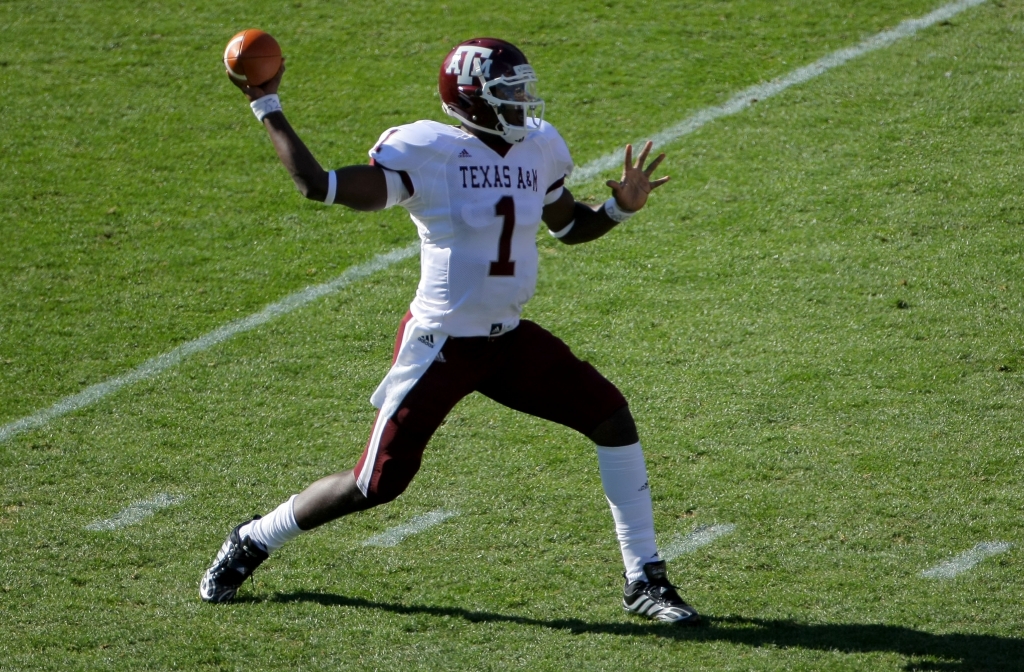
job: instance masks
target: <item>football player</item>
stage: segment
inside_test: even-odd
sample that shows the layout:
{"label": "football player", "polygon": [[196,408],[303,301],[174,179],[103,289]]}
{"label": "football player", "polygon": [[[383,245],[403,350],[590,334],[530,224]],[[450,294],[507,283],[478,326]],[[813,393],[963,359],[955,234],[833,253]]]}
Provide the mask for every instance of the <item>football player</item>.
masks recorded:
{"label": "football player", "polygon": [[475,390],[508,407],[568,426],[595,442],[603,488],[610,505],[625,566],[624,609],[650,618],[689,626],[700,621],[698,613],[682,600],[670,582],[656,546],[648,478],[634,420],[623,395],[590,364],[578,359],[560,339],[519,315],[536,288],[538,260],[536,233],[542,221],[557,240],[572,245],[597,239],[644,207],[650,192],[669,179],[651,177],[665,155],[646,164],[652,143],[643,146],[634,164],[631,145],[626,148],[622,179],[607,181],[613,195],[597,209],[576,201],[564,184],[574,167],[568,148],[554,127],[543,120],[544,102],[536,93],[537,76],[521,50],[504,40],[479,37],[459,44],[445,57],[438,77],[443,110],[459,125],[420,121],[386,130],[369,152],[370,163],[325,171],[289,125],[276,94],[285,68],[260,88],[238,83],[300,192],[309,199],[370,212],[399,205],[408,211],[421,239],[421,275],[416,294],[398,329],[392,367],[370,399],[379,410],[366,447],[353,469],[320,479],[267,514],[234,527],[201,581],[200,596],[210,602],[230,601],[244,580],[274,551],[292,538],[342,516],[391,501],[403,492],[415,475],[430,437],[458,401]]}

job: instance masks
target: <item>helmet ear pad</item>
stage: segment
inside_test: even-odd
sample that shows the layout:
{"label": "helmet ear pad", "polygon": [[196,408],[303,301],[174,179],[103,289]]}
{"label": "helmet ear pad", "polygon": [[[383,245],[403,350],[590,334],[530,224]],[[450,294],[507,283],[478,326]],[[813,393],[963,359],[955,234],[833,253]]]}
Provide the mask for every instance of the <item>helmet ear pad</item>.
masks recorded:
{"label": "helmet ear pad", "polygon": [[499,121],[496,113],[493,108],[489,103],[478,96],[470,96],[460,92],[459,96],[460,106],[468,119],[477,125],[498,131]]}

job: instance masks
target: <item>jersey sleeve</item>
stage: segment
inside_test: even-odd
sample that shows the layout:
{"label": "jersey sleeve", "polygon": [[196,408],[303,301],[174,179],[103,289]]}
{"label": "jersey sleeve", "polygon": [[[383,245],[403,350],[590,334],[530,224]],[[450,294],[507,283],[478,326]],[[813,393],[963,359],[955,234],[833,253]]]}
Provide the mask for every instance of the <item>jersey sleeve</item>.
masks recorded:
{"label": "jersey sleeve", "polygon": [[547,185],[544,204],[547,205],[557,200],[561,196],[564,186],[565,180],[569,178],[574,168],[574,164],[565,141],[554,127],[545,122],[541,131],[545,141],[547,158],[551,163],[551,173],[552,179],[551,184]]}
{"label": "jersey sleeve", "polygon": [[393,200],[391,194],[394,180],[389,175],[389,204],[402,203],[416,195],[416,173],[431,157],[430,137],[417,123],[391,128],[385,131],[368,153],[371,163],[397,175],[405,192]]}

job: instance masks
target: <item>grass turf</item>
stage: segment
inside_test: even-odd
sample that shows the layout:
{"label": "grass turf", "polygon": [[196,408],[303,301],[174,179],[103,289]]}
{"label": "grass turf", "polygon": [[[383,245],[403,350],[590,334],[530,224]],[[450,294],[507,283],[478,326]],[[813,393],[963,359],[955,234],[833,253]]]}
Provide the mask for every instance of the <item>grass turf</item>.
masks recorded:
{"label": "grass turf", "polygon": [[[735,534],[672,563],[672,574],[712,624],[698,631],[678,631],[629,619],[617,605],[619,561],[590,446],[580,438],[473,397],[459,406],[433,442],[418,480],[400,500],[296,541],[266,565],[238,604],[215,609],[197,602],[197,579],[231,523],[275,504],[315,477],[354,462],[373,414],[365,400],[387,368],[391,336],[416,282],[416,263],[408,260],[296,313],[195,356],[169,372],[1,446],[0,575],[0,669],[114,668],[589,669],[1014,669],[1021,659],[1021,568],[1013,550],[948,583],[924,580],[919,572],[981,541],[1018,541],[1021,384],[1020,153],[1019,39],[1024,13],[1010,4],[989,3],[702,130],[668,147],[670,181],[644,214],[597,243],[570,249],[544,237],[540,289],[527,311],[622,386],[642,427],[662,542],[704,523],[735,523]],[[290,62],[283,95],[287,113],[319,157],[331,166],[356,161],[387,125],[438,114],[432,81],[450,44],[479,31],[521,42],[540,72],[549,113],[581,164],[735,93],[935,7],[924,3],[649,4],[626,16],[597,2],[531,12],[525,22],[467,5],[407,4],[396,21],[384,6],[307,3],[237,10],[224,6],[3,3],[1,170],[0,422],[11,422],[301,288],[414,238],[402,212],[362,215],[301,202],[217,61],[222,43],[241,26],[258,25],[279,36]],[[187,498],[136,526],[112,532],[86,532],[85,525],[162,491]],[[440,506],[461,514],[393,548],[363,548],[363,539]],[[574,188],[579,196],[604,198],[597,180]]]}

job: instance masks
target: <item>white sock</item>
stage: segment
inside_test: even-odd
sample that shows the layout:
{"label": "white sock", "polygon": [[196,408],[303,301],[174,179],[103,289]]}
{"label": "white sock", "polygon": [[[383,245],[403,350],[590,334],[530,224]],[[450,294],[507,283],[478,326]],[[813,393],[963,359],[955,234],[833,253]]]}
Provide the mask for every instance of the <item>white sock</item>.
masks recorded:
{"label": "white sock", "polygon": [[620,447],[608,447],[596,446],[603,488],[611,509],[626,571],[626,581],[646,580],[643,570],[643,564],[659,560],[655,537],[652,506],[644,458],[640,442],[632,445]]}
{"label": "white sock", "polygon": [[266,549],[268,553],[276,550],[303,532],[296,523],[293,511],[293,505],[296,495],[293,496],[262,518],[250,522],[239,530],[239,536],[244,539],[247,535]]}

